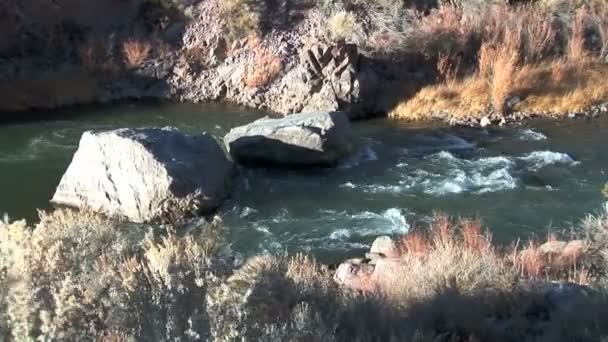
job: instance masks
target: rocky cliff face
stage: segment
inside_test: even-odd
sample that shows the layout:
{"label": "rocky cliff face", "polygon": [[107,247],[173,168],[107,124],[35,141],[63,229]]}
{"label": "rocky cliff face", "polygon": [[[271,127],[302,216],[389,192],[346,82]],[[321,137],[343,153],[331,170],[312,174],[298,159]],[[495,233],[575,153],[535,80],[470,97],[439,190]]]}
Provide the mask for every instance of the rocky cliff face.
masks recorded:
{"label": "rocky cliff face", "polygon": [[[220,0],[197,1],[188,7],[189,20],[165,25],[160,35],[156,32],[150,50],[138,65],[128,65],[123,60],[124,46],[119,45],[131,30],[110,33],[117,45],[109,47],[107,53],[113,65],[111,72],[105,69],[92,71],[82,66],[82,58],[64,59],[60,64],[33,62],[31,57],[0,60],[0,99],[0,110],[20,110],[30,108],[50,108],[78,103],[110,101],[133,98],[159,98],[190,102],[225,101],[284,114],[306,111],[345,111],[354,117],[382,111],[377,96],[378,80],[382,78],[354,44],[327,41],[319,31],[324,24],[317,9],[302,9],[300,21],[288,28],[273,28],[261,36],[252,36],[242,39],[227,39],[224,31],[225,21],[220,15]],[[38,95],[45,93],[44,87],[51,89],[66,69],[84,75],[73,79],[95,80],[86,85],[85,95],[71,94],[47,97]],[[15,75],[21,75],[20,82],[14,83]],[[37,90],[33,93],[31,83],[35,83]]]}
{"label": "rocky cliff face", "polygon": [[[317,26],[315,12],[307,12],[305,17],[297,26],[287,30],[272,31],[262,38],[251,37],[228,44],[222,36],[221,30],[216,27],[210,27],[209,20],[195,20],[186,29],[184,36],[184,51],[191,51],[203,47],[206,66],[195,65],[183,58],[176,61],[172,76],[168,80],[175,98],[185,101],[195,101],[224,100],[252,107],[266,109],[283,114],[287,114],[305,111],[330,111],[345,110],[352,113],[361,113],[364,107],[370,107],[362,97],[362,87],[363,75],[370,74],[356,45],[342,42],[334,43],[327,43],[316,37],[311,36],[312,27]],[[211,4],[207,4],[198,8],[200,13],[209,13]],[[251,75],[260,77],[262,82],[249,82]]]}

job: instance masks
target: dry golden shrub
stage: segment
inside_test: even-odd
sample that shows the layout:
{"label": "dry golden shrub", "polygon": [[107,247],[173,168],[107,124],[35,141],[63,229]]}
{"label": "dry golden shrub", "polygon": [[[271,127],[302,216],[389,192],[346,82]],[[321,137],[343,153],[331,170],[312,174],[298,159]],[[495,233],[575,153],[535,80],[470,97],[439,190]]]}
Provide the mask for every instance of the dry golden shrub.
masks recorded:
{"label": "dry golden shrub", "polygon": [[358,42],[363,37],[363,29],[356,16],[354,13],[346,11],[339,11],[330,17],[327,24],[328,38],[333,41],[343,41]]}

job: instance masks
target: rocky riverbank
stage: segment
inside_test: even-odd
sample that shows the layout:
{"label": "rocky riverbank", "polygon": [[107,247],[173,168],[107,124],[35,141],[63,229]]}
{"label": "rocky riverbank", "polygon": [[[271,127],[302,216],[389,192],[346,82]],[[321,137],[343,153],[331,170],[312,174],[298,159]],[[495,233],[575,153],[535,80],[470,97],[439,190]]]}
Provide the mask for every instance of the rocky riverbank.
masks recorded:
{"label": "rocky riverbank", "polygon": [[306,111],[329,111],[344,110],[356,117],[386,112],[380,103],[391,99],[385,96],[385,89],[392,88],[390,79],[399,78],[398,66],[389,70],[377,70],[377,62],[361,54],[356,44],[331,43],[313,35],[322,25],[323,16],[316,9],[299,11],[302,18],[298,24],[288,30],[274,29],[263,37],[252,34],[244,38],[228,41],[223,30],[227,19],[221,17],[221,1],[197,1],[188,7],[189,19],[167,28],[156,42],[144,36],[141,45],[129,40],[121,44],[110,42],[103,43],[108,51],[96,51],[97,47],[85,46],[79,47],[81,55],[54,65],[43,57],[17,57],[0,60],[2,85],[0,89],[0,111],[16,111],[40,108],[53,108],[75,104],[95,102],[109,102],[126,99],[153,98],[192,102],[225,101],[284,114]]}
{"label": "rocky riverbank", "polygon": [[[12,28],[0,44],[0,111],[11,112],[98,102],[104,103],[128,99],[150,98],[192,102],[225,101],[281,114],[315,111],[345,111],[353,118],[384,115],[407,120],[442,120],[454,125],[482,126],[511,123],[532,117],[572,117],[601,115],[607,111],[608,90],[600,82],[605,71],[603,17],[597,8],[579,14],[585,17],[585,28],[574,25],[577,7],[565,8],[546,5],[526,8],[492,5],[477,8],[425,4],[393,5],[337,3],[331,6],[305,2],[298,4],[285,0],[273,5],[267,1],[240,1],[198,0],[169,5],[163,2],[147,1],[102,8],[114,20],[110,23],[95,18],[95,8],[78,8],[68,11],[70,4],[61,2],[47,10],[59,16],[53,21],[28,7],[29,2],[7,7],[6,22]],[[39,25],[26,26],[25,13],[39,20]],[[535,45],[526,32],[535,32],[544,39]],[[496,32],[485,32],[479,27],[495,27]],[[508,37],[505,32],[520,32],[518,37]],[[498,70],[506,71],[507,76],[499,78]],[[558,13],[564,20],[552,21]],[[470,16],[480,10],[482,15]]]}

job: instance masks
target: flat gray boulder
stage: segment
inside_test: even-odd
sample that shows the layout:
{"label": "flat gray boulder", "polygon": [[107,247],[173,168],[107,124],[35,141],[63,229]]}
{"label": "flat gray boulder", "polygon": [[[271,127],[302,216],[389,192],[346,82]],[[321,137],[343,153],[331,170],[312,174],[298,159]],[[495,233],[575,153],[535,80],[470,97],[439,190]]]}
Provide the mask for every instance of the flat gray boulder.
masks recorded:
{"label": "flat gray boulder", "polygon": [[269,164],[303,166],[316,165],[333,165],[352,151],[353,147],[353,135],[347,115],[342,112],[319,112],[317,113],[305,113],[289,115],[283,118],[264,118],[247,125],[234,128],[225,136],[224,140],[226,147],[235,161],[247,164]]}
{"label": "flat gray boulder", "polygon": [[134,222],[162,221],[166,222],[177,221],[185,217],[210,212],[217,208],[228,194],[233,168],[232,164],[225,155],[221,147],[211,136],[206,134],[195,136],[187,135],[174,128],[149,128],[144,129],[121,129],[97,133],[85,132],[82,136],[78,148],[51,201],[57,205],[90,209],[112,216],[125,217]]}

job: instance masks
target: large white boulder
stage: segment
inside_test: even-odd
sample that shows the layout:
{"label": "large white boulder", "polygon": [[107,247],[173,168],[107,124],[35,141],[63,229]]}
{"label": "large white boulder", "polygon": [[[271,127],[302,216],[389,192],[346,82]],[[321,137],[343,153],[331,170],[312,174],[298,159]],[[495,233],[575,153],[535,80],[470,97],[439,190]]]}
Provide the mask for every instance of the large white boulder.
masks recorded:
{"label": "large white boulder", "polygon": [[134,222],[165,221],[178,220],[186,216],[210,212],[217,208],[228,194],[233,168],[220,146],[211,136],[206,134],[193,136],[182,133],[174,128],[147,128],[145,129],[122,129],[96,133],[87,131],[82,135],[79,146],[51,201],[57,205],[91,209],[112,216],[125,217]]}

